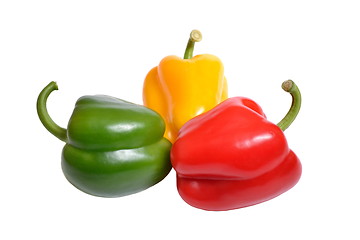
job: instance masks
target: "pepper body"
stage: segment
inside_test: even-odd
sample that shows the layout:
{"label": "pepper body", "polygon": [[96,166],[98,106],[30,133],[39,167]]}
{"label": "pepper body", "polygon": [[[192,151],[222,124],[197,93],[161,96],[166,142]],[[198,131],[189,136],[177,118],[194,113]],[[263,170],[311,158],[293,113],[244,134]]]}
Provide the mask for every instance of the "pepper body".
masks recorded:
{"label": "pepper body", "polygon": [[49,124],[49,118],[46,108],[46,100],[51,91],[57,89],[56,83],[52,82],[40,94],[38,100],[38,111],[40,119],[48,130],[66,143],[62,152],[62,169],[65,176],[75,187],[89,194],[104,197],[120,197],[141,191],[161,181],[171,171],[171,165],[169,157],[171,143],[163,137],[165,125],[160,115],[148,108],[108,96],[98,95],[81,97],[76,104],[66,129],[62,129],[53,123]]}
{"label": "pepper body", "polygon": [[247,98],[235,97],[226,100],[211,110],[188,121],[181,129],[171,151],[171,159],[173,167],[177,173],[177,186],[180,196],[189,204],[200,209],[218,211],[246,207],[266,201],[279,195],[291,188],[297,183],[301,175],[301,164],[298,158],[289,148],[282,130],[276,125],[267,120],[265,115],[259,105]]}
{"label": "pepper body", "polygon": [[168,174],[171,169],[171,165],[169,159],[170,144],[166,139],[162,139],[154,143],[141,147],[130,149],[124,149],[109,151],[95,151],[80,149],[68,144],[65,145],[62,152],[62,162],[61,164],[63,172],[68,181],[76,187],[86,193],[93,195],[105,197],[120,197],[142,191],[154,185],[162,180]]}
{"label": "pepper body", "polygon": [[[199,55],[192,57],[192,51],[191,54],[184,54],[189,58],[183,59],[176,56],[168,56],[163,59],[158,66],[150,70],[145,79],[143,87],[143,99],[144,105],[158,112],[163,118],[166,124],[165,137],[173,143],[177,137],[179,129],[189,120],[194,117],[211,109],[227,98],[227,82],[224,76],[224,68],[222,63],[219,58],[213,55],[207,54]],[[193,43],[191,38],[188,43]]]}

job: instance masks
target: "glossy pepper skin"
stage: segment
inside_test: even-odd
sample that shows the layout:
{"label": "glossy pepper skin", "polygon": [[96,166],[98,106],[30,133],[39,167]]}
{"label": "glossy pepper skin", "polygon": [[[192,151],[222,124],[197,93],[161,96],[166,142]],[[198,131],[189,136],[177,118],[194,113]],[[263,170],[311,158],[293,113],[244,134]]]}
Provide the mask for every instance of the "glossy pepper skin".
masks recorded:
{"label": "glossy pepper skin", "polygon": [[[293,187],[300,178],[302,170],[301,164],[297,156],[290,150],[283,132],[295,118],[300,107],[298,95],[286,117],[277,125],[268,121],[260,106],[249,98],[237,97],[228,99],[209,111],[188,121],[181,129],[178,137],[171,151],[171,159],[173,166],[177,173],[177,186],[180,196],[190,205],[204,210],[219,211],[235,209],[249,206],[269,200],[283,193]],[[295,91],[300,94],[294,82],[286,81],[284,90]]]}
{"label": "glossy pepper skin", "polygon": [[37,103],[38,115],[44,126],[54,135],[66,143],[62,152],[62,170],[69,182],[82,191],[92,195],[104,197],[118,197],[136,193],[154,185],[163,179],[171,171],[171,164],[169,158],[171,143],[163,137],[165,125],[160,115],[148,108],[108,96],[101,95],[85,96],[78,99],[66,129],[60,127],[54,123],[48,114],[46,107],[46,102],[49,95],[53,90],[57,90],[56,82],[50,82],[40,94]]}
{"label": "glossy pepper skin", "polygon": [[179,129],[189,120],[194,117],[209,110],[227,98],[227,82],[224,76],[224,68],[219,58],[213,55],[207,54],[199,55],[192,57],[195,42],[201,40],[201,33],[195,29],[191,34],[185,54],[183,59],[176,56],[168,56],[161,60],[159,65],[150,70],[145,79],[143,87],[143,99],[144,105],[158,112],[163,118],[166,124],[165,137],[172,142],[174,142],[178,134]]}

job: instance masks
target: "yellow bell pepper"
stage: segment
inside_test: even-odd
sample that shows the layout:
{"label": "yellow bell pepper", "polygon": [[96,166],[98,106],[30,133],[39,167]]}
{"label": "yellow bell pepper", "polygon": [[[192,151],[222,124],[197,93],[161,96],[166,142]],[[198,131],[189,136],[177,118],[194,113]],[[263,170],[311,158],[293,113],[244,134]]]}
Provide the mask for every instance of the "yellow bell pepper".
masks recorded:
{"label": "yellow bell pepper", "polygon": [[143,87],[143,99],[144,105],[157,112],[162,116],[166,124],[165,138],[172,142],[176,140],[180,128],[190,119],[211,109],[227,98],[227,81],[224,75],[224,68],[219,58],[213,55],[207,54],[193,56],[194,44],[202,39],[201,33],[197,30],[193,30],[190,35],[187,47],[183,59],[177,56],[168,56],[161,60],[158,66],[151,69],[145,79]]}

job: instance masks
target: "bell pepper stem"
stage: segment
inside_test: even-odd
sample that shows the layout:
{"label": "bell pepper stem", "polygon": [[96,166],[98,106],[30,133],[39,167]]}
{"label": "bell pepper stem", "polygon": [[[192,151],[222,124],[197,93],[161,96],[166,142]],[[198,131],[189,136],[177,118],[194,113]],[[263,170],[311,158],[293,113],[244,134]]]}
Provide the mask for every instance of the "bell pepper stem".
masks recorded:
{"label": "bell pepper stem", "polygon": [[288,80],[284,82],[283,81],[282,86],[283,90],[290,93],[292,97],[292,102],[291,106],[289,110],[285,116],[277,125],[279,127],[284,131],[290,126],[297,116],[299,112],[301,105],[301,94],[299,89],[295,83],[291,80]]}
{"label": "bell pepper stem", "polygon": [[47,130],[62,141],[66,142],[67,138],[67,130],[57,125],[51,118],[48,113],[46,104],[48,96],[49,96],[51,92],[58,89],[56,82],[50,82],[40,93],[37,100],[37,112],[41,122]]}
{"label": "bell pepper stem", "polygon": [[202,35],[200,31],[198,30],[194,30],[192,31],[191,31],[189,40],[188,41],[186,49],[184,55],[184,59],[190,59],[193,57],[194,45],[195,47],[195,42],[200,42],[202,39]]}

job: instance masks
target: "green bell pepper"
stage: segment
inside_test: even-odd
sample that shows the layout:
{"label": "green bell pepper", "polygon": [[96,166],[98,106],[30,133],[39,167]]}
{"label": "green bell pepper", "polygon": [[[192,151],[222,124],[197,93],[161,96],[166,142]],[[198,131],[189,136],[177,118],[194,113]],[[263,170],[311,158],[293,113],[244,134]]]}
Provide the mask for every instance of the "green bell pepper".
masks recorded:
{"label": "green bell pepper", "polygon": [[135,193],[146,189],[156,184],[166,177],[171,170],[170,155],[171,143],[163,137],[165,129],[165,124],[161,116],[149,108],[104,95],[84,96],[78,99],[66,130],[60,127],[49,116],[46,105],[47,99],[51,92],[58,89],[56,82],[51,82],[40,93],[37,102],[37,112],[42,123],[49,132],[66,143],[62,152],[62,170],[69,182],[82,191],[92,195],[104,197],[119,197]]}

